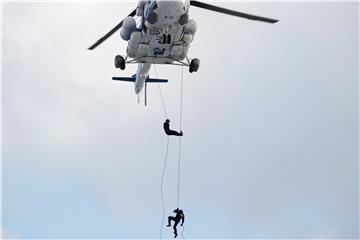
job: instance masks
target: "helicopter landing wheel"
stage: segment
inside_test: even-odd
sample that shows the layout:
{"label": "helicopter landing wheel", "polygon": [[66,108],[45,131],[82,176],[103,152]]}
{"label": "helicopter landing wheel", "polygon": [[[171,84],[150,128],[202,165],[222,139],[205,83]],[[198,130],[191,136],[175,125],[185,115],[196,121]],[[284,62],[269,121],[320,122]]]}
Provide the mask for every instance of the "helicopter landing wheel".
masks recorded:
{"label": "helicopter landing wheel", "polygon": [[189,71],[190,73],[197,72],[199,68],[200,64],[200,60],[196,58],[192,59],[192,60],[189,67]]}
{"label": "helicopter landing wheel", "polygon": [[125,60],[122,56],[118,55],[117,55],[114,60],[114,63],[116,68],[120,68],[122,70],[126,69],[125,68]]}

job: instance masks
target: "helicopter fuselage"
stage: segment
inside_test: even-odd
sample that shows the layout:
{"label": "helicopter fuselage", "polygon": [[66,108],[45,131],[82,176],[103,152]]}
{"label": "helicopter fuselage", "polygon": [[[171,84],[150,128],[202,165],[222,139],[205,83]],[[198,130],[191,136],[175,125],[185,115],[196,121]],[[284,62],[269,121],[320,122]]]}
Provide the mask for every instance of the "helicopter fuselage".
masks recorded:
{"label": "helicopter fuselage", "polygon": [[186,56],[196,31],[196,22],[193,20],[189,20],[188,13],[188,1],[176,0],[160,0],[156,1],[140,1],[137,8],[137,13],[135,17],[127,17],[124,21],[123,27],[120,34],[124,41],[128,41],[127,56],[141,62],[163,64],[169,64],[174,62],[183,60]]}
{"label": "helicopter fuselage", "polygon": [[161,0],[153,1],[139,1],[135,17],[130,16],[125,19],[120,34],[123,40],[128,42],[126,53],[126,57],[127,63],[139,63],[136,75],[135,88],[136,95],[140,93],[150,70],[151,64],[168,64],[179,63],[187,57],[190,45],[194,37],[197,28],[195,20],[189,20],[188,11],[190,4],[188,0]]}

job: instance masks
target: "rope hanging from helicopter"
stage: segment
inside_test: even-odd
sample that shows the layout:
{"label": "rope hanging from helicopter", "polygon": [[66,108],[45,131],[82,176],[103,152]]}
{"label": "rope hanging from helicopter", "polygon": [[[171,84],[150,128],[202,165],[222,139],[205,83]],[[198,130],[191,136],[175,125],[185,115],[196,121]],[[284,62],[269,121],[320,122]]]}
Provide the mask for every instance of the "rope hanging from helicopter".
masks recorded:
{"label": "rope hanging from helicopter", "polygon": [[[167,141],[164,161],[162,173],[161,177],[160,190],[161,195],[162,211],[162,217],[160,229],[160,239],[163,239],[162,232],[162,230],[165,218],[165,204],[163,190],[163,183],[165,175],[167,163],[169,148],[169,137],[167,134]],[[179,138],[178,155],[178,161],[177,182],[177,208],[179,208],[180,202],[180,183],[181,177],[180,179],[181,173],[181,137]],[[180,132],[182,129],[182,121],[183,99],[183,67],[182,65],[181,71],[181,75],[180,96]],[[160,84],[158,82],[158,88],[162,103],[163,109],[164,114],[166,119],[168,118],[165,102],[162,92]],[[153,65],[154,67],[155,75],[157,79],[158,77],[157,71],[155,65]],[[182,227],[181,235],[184,240],[185,238],[183,234],[184,232],[184,227]]]}
{"label": "rope hanging from helicopter", "polygon": [[[178,177],[177,194],[177,208],[179,208],[180,198],[180,185],[181,161],[181,136],[179,139],[178,164]],[[181,77],[180,100],[180,114],[179,119],[180,117],[180,133],[182,130],[182,112],[183,94],[183,67],[181,67]]]}
{"label": "rope hanging from helicopter", "polygon": [[[178,164],[178,176],[177,195],[177,207],[179,210],[180,200],[180,188],[181,164],[181,136],[179,139]],[[181,82],[180,107],[180,132],[182,132],[182,120],[183,102],[183,86],[184,70],[184,66],[182,66],[181,69]],[[185,238],[183,234],[184,232],[184,226],[182,225],[181,224],[182,228],[181,235],[184,240],[185,240]]]}

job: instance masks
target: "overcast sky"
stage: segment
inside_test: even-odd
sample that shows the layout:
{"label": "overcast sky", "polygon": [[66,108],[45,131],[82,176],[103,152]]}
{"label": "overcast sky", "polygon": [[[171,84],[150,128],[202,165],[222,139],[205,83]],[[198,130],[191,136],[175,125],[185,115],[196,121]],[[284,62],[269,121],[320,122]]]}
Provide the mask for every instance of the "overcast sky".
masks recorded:
{"label": "overcast sky", "polygon": [[[190,238],[359,238],[359,138],[358,116],[359,104],[359,3],[217,3],[219,6],[279,19],[276,25],[250,21],[192,8],[190,14],[198,23],[198,31],[188,56],[201,59],[200,72],[191,74],[184,68],[182,163],[180,207],[184,209],[186,217],[184,236]],[[158,238],[162,213],[160,193],[160,180],[166,145],[162,124],[165,119],[157,86],[148,86],[148,107],[137,103],[132,83],[112,82],[111,76],[129,76],[135,73],[136,65],[128,65],[124,72],[113,68],[113,59],[116,54],[124,54],[127,46],[117,33],[92,53],[86,49],[136,7],[135,2],[125,3],[3,3],[3,83],[3,156],[2,160],[3,202],[3,229],[7,235],[22,239],[43,238]],[[181,67],[157,66],[159,78],[167,78],[171,81],[162,88],[169,117],[175,130],[179,128],[180,83]],[[166,216],[176,207],[177,154],[178,138],[171,138],[168,163],[164,185]],[[163,228],[164,236],[172,238],[172,229]]]}

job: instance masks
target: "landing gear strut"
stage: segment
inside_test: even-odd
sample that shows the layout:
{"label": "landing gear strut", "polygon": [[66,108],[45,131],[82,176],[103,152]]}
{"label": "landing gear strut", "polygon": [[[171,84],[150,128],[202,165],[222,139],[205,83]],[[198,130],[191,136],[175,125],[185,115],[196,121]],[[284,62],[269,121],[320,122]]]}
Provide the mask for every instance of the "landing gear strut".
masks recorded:
{"label": "landing gear strut", "polygon": [[122,70],[126,69],[125,68],[125,60],[122,56],[118,55],[117,55],[114,60],[114,63],[116,68],[120,68]]}
{"label": "landing gear strut", "polygon": [[190,73],[197,72],[199,68],[200,64],[200,60],[196,58],[192,59],[192,60],[189,67],[189,71]]}

